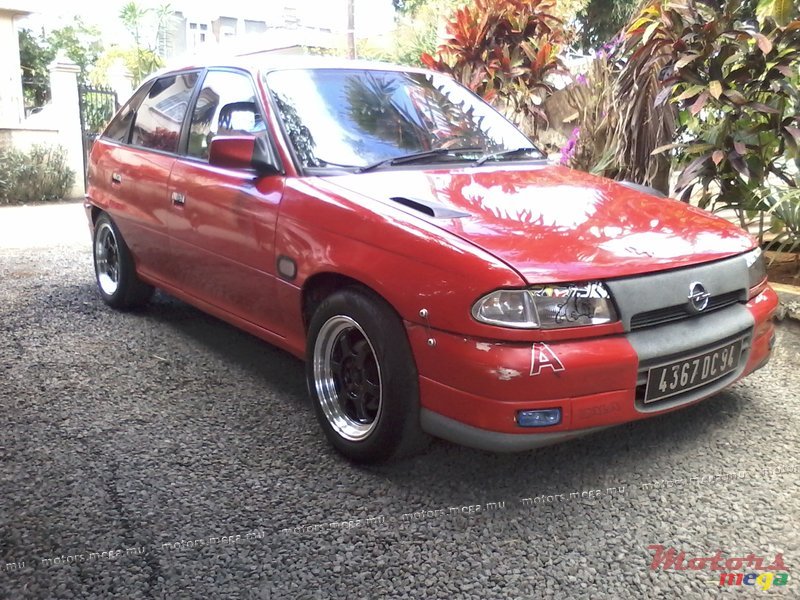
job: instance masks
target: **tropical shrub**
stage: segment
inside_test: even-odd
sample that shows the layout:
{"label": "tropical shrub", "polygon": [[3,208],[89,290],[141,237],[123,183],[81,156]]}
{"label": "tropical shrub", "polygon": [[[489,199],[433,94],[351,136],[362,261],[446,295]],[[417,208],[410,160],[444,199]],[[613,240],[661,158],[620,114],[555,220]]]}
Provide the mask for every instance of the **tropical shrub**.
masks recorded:
{"label": "tropical shrub", "polygon": [[[794,252],[800,249],[800,188],[790,188],[767,200],[773,223],[772,229],[776,236],[772,241],[774,247],[787,252]],[[798,272],[800,273],[800,266]]]}
{"label": "tropical shrub", "polygon": [[586,0],[575,16],[576,45],[585,50],[596,49],[613,37],[626,25],[640,0]]}
{"label": "tropical shrub", "polygon": [[554,0],[476,0],[473,4],[458,9],[446,25],[446,37],[433,56],[423,53],[422,62],[430,68],[449,73],[485,99],[494,103],[501,108],[516,122],[530,121],[528,129],[535,135],[539,126],[547,123],[547,117],[540,103],[554,90],[547,77],[566,73],[558,56],[562,39],[561,21],[552,14]]}
{"label": "tropical shrub", "polygon": [[422,66],[421,55],[434,53],[439,42],[440,25],[454,10],[467,3],[467,0],[427,0],[423,2],[417,2],[415,7],[412,3],[406,2],[407,7],[403,14],[398,18],[393,47],[391,51],[385,58],[392,62],[417,66]]}
{"label": "tropical shrub", "polygon": [[0,204],[25,203],[63,199],[69,192],[75,180],[75,172],[67,166],[66,151],[61,146],[35,145],[28,152],[12,149],[0,149]]}
{"label": "tropical shrub", "polygon": [[617,103],[614,97],[614,84],[619,70],[609,55],[604,53],[593,60],[587,73],[579,75],[573,84],[565,90],[566,101],[575,112],[567,119],[576,125],[566,144],[561,150],[561,162],[574,168],[600,175],[612,175],[608,171],[613,162],[615,153],[614,134],[617,124]]}
{"label": "tropical shrub", "polygon": [[675,141],[655,151],[673,153],[680,172],[676,190],[686,200],[693,196],[702,208],[734,209],[744,227],[748,217],[776,206],[775,193],[786,188],[798,188],[800,129],[800,89],[798,85],[798,65],[800,61],[800,21],[788,19],[783,0],[760,2],[757,20],[751,6],[738,0],[731,0],[721,4],[700,2],[666,3],[659,0],[649,3],[628,30],[626,45],[632,51],[631,59],[645,66],[667,64],[661,71],[662,89],[656,100],[657,107],[671,102],[679,110],[679,125]]}
{"label": "tropical shrub", "polygon": [[644,62],[635,45],[626,43],[622,34],[597,51],[587,74],[578,77],[575,84],[567,90],[567,100],[575,111],[574,120],[580,132],[576,146],[568,161],[571,166],[612,178],[646,184],[667,194],[669,186],[670,162],[668,157],[651,154],[655,149],[673,140],[676,129],[674,108],[670,106],[655,106],[655,101],[662,88],[658,75],[667,61],[663,57]]}

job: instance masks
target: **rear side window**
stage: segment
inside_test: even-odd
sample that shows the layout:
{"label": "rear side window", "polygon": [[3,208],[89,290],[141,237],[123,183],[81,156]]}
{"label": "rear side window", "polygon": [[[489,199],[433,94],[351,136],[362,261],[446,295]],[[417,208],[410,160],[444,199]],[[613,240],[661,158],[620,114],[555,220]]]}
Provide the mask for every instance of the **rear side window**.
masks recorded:
{"label": "rear side window", "polygon": [[177,151],[182,124],[198,77],[198,73],[182,73],[161,78],[155,81],[136,113],[133,130],[132,141],[134,145],[173,153]]}
{"label": "rear side window", "polygon": [[129,143],[130,129],[136,111],[150,88],[150,84],[146,84],[138,90],[126,104],[117,114],[110,123],[103,134],[103,137],[121,143]]}
{"label": "rear side window", "polygon": [[265,130],[265,125],[255,94],[251,78],[245,74],[225,71],[212,71],[207,74],[195,105],[190,126],[187,154],[207,161],[211,139],[218,135],[255,135]]}

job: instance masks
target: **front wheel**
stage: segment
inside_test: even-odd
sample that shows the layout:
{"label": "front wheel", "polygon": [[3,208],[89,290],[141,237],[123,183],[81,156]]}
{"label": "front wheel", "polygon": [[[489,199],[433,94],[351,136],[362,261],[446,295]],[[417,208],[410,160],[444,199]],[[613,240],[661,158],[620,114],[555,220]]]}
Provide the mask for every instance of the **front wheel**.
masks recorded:
{"label": "front wheel", "polygon": [[94,263],[97,285],[102,298],[109,306],[120,309],[131,309],[145,304],[153,294],[153,287],[141,281],[136,272],[132,255],[119,230],[108,214],[102,213],[97,219],[94,227],[93,250]]}
{"label": "front wheel", "polygon": [[425,446],[428,437],[420,430],[418,375],[404,327],[400,318],[386,302],[368,291],[353,287],[336,292],[323,301],[312,317],[308,332],[306,374],[308,387],[319,422],[332,445],[345,456],[357,462],[376,462],[417,452]]}

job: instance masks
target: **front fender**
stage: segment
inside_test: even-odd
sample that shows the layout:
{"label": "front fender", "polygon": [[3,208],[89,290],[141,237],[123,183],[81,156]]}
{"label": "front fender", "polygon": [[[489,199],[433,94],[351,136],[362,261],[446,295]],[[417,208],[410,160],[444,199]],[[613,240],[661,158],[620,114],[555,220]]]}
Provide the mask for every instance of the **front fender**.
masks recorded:
{"label": "front fender", "polygon": [[[280,291],[282,309],[291,321],[287,325],[293,330],[302,325],[299,296],[306,281],[318,273],[336,273],[360,281],[386,299],[405,320],[444,330],[484,337],[497,337],[498,329],[478,323],[471,318],[471,307],[475,300],[489,291],[502,287],[519,287],[525,284],[521,276],[504,263],[481,249],[426,222],[384,205],[369,206],[369,199],[353,199],[327,193],[298,180],[288,184],[282,201],[276,234],[276,250],[278,257],[288,257],[296,263],[296,276],[290,281],[284,280]],[[428,320],[420,318],[421,309],[428,309]]]}

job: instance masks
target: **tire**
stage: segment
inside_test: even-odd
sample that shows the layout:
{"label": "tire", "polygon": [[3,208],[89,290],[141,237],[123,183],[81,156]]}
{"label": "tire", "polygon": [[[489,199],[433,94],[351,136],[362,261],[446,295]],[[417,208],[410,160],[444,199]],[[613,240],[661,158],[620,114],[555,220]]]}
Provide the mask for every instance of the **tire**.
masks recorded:
{"label": "tire", "polygon": [[154,291],[153,287],[141,281],[136,272],[132,255],[119,230],[107,213],[101,213],[94,225],[93,248],[94,266],[98,289],[104,302],[115,309],[126,310],[142,306],[148,302]]}
{"label": "tire", "polygon": [[308,388],[318,420],[329,442],[344,456],[357,463],[376,463],[417,453],[427,445],[429,438],[420,428],[418,374],[405,330],[400,317],[382,298],[360,287],[348,287],[332,294],[321,303],[313,315],[309,326],[306,357],[306,376]]}

